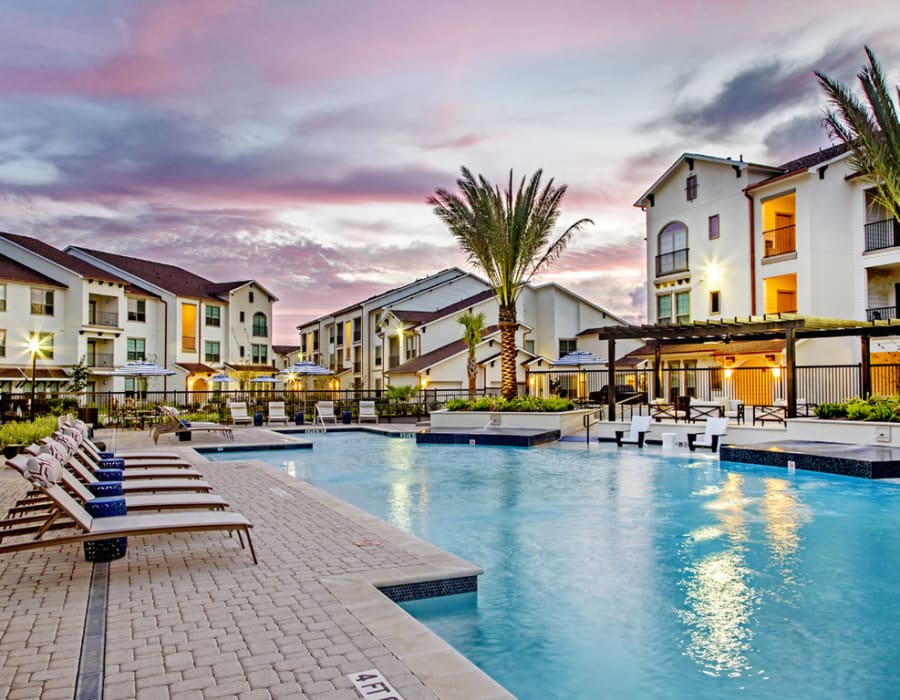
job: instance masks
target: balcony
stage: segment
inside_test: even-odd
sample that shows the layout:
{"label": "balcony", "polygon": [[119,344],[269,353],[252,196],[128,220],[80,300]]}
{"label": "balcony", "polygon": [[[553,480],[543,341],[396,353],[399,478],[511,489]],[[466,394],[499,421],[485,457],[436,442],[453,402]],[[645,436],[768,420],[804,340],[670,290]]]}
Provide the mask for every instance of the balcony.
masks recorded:
{"label": "balcony", "polygon": [[689,257],[687,248],[682,249],[662,254],[656,256],[656,276],[662,276],[688,270]]}
{"label": "balcony", "polygon": [[900,246],[900,221],[893,219],[886,219],[869,223],[864,226],[865,236],[865,252]]}
{"label": "balcony", "polygon": [[107,312],[92,310],[89,311],[88,318],[88,324],[96,326],[117,327],[118,325],[118,313],[114,312]]}
{"label": "balcony", "polygon": [[867,321],[871,322],[877,320],[888,320],[898,318],[900,318],[896,306],[891,306],[889,307],[877,307],[866,309],[866,313]]}
{"label": "balcony", "polygon": [[186,351],[195,352],[197,349],[197,340],[195,336],[182,336],[182,351]]}
{"label": "balcony", "polygon": [[767,230],[762,232],[763,240],[763,259],[790,253],[796,252],[796,225],[789,225]]}
{"label": "balcony", "polygon": [[390,355],[389,358],[389,367],[395,367],[400,364],[400,358],[399,354],[395,354],[397,355]]}
{"label": "balcony", "polygon": [[93,368],[110,368],[114,367],[114,357],[113,353],[89,352],[86,357],[87,366]]}
{"label": "balcony", "polygon": [[353,363],[353,370],[354,374],[359,374],[361,371],[361,365],[362,363],[357,361]]}

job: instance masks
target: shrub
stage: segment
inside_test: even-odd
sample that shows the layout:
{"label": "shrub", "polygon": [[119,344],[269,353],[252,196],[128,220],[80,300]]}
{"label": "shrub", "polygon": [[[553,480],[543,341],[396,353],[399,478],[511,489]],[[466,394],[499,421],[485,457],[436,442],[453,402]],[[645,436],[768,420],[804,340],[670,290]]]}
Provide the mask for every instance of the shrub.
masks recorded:
{"label": "shrub", "polygon": [[856,398],[847,400],[841,403],[827,403],[819,404],[815,410],[815,415],[821,419],[846,418],[850,420],[865,421],[900,422],[900,396],[885,397],[881,396],[872,396],[866,399]]}
{"label": "shrub", "polygon": [[446,410],[454,411],[518,412],[557,412],[573,410],[576,405],[571,400],[554,397],[549,398],[529,397],[517,397],[510,400],[497,396],[486,396],[475,400],[451,399],[445,405]]}
{"label": "shrub", "polygon": [[832,403],[823,403],[816,406],[814,413],[818,418],[823,419],[846,418],[846,410],[844,404]]}
{"label": "shrub", "polygon": [[19,444],[28,445],[36,443],[41,439],[52,435],[58,426],[57,418],[53,416],[46,416],[30,421],[21,421],[5,423],[0,428],[0,447]]}

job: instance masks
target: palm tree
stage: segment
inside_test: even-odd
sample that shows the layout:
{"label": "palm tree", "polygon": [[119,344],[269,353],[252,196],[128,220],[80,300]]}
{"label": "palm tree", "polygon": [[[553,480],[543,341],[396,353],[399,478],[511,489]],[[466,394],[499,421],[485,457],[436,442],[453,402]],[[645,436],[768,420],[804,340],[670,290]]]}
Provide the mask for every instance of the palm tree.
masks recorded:
{"label": "palm tree", "polygon": [[566,185],[554,187],[552,178],[542,189],[541,182],[542,171],[538,170],[527,183],[524,177],[513,194],[513,172],[510,171],[508,188],[503,193],[483,176],[476,177],[463,166],[461,178],[457,180],[460,195],[439,188],[427,201],[447,226],[471,262],[483,270],[496,295],[499,308],[498,321],[501,337],[501,394],[509,400],[517,395],[515,334],[517,329],[516,300],[522,288],[537,273],[551,264],[561,253],[574,233],[592,220],[584,218],[571,225],[551,243],[551,235],[560,214],[559,205],[567,189]]}
{"label": "palm tree", "polygon": [[476,396],[477,386],[476,388],[477,374],[476,347],[481,342],[486,318],[484,313],[480,312],[476,314],[468,311],[458,316],[457,321],[464,327],[463,338],[468,349],[467,368],[469,398],[473,400]]}
{"label": "palm tree", "polygon": [[[868,105],[862,103],[846,86],[818,71],[816,75],[832,106],[826,113],[825,122],[828,129],[850,148],[853,154],[853,168],[875,186],[874,202],[882,207],[896,219],[900,219],[900,123],[896,107],[886,83],[881,67],[870,48],[864,47],[870,63],[858,75]],[[897,89],[900,98],[900,84]]]}

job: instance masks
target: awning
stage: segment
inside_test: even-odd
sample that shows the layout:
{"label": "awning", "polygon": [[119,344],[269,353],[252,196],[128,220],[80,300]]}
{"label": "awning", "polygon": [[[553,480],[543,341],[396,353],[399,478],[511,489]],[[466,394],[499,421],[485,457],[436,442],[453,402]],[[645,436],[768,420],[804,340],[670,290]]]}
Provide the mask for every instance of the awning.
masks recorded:
{"label": "awning", "polygon": [[[69,381],[70,377],[65,370],[58,368],[46,368],[36,367],[34,376],[37,381]],[[26,370],[22,370],[23,379],[30,380],[32,376],[30,369]]]}
{"label": "awning", "polygon": [[216,369],[201,363],[196,363],[180,362],[175,365],[180,367],[192,374],[216,374],[218,370]]}

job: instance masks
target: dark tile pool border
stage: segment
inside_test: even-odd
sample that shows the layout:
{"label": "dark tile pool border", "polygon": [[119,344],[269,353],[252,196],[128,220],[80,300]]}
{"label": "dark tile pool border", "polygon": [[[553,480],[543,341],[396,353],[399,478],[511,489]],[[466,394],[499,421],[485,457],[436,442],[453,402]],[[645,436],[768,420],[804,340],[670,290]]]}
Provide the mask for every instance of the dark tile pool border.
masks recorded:
{"label": "dark tile pool border", "polygon": [[480,446],[506,446],[529,447],[560,440],[560,430],[555,430],[523,433],[482,431],[449,432],[423,431],[416,433],[416,443],[421,444],[466,444]]}
{"label": "dark tile pool border", "polygon": [[467,593],[477,592],[477,575],[454,578],[378,587],[379,591],[396,603]]}
{"label": "dark tile pool border", "polygon": [[792,467],[808,471],[872,479],[900,478],[900,450],[890,448],[821,442],[786,441],[778,443],[765,443],[745,445],[721,445],[719,455],[721,461],[787,468]]}
{"label": "dark tile pool border", "polygon": [[221,445],[198,447],[194,448],[196,452],[203,454],[212,454],[226,452],[259,451],[305,449],[312,449],[313,444],[300,442],[294,443],[279,443],[268,444],[262,443]]}

